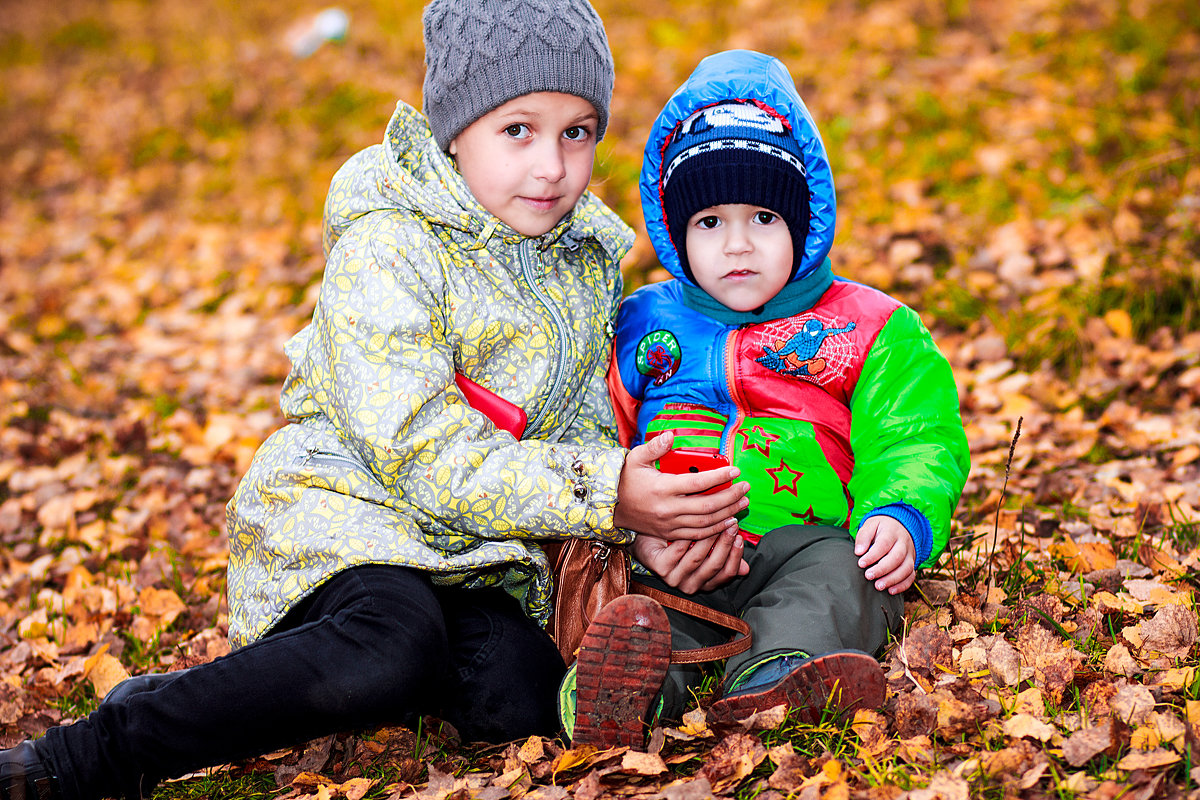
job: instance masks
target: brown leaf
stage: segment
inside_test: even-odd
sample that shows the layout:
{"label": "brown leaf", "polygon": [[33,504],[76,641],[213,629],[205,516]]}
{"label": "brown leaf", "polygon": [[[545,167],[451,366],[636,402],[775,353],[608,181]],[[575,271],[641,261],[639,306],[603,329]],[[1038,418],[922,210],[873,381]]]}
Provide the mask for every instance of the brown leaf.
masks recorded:
{"label": "brown leaf", "polygon": [[738,724],[747,732],[773,730],[779,727],[786,721],[789,708],[788,704],[781,704],[771,708],[752,713],[748,718],[738,720]]}
{"label": "brown leaf", "polygon": [[1104,670],[1125,677],[1132,677],[1142,671],[1141,667],[1133,658],[1125,644],[1117,643],[1106,654],[1104,662]]}
{"label": "brown leaf", "polygon": [[1197,639],[1197,621],[1195,611],[1178,605],[1168,605],[1163,607],[1150,619],[1139,624],[1143,650],[1161,654],[1169,658],[1186,658]]}
{"label": "brown leaf", "polygon": [[1017,714],[1004,722],[1003,729],[1006,735],[1013,738],[1029,738],[1044,742],[1048,741],[1056,731],[1054,727],[1029,714]]}
{"label": "brown leaf", "polygon": [[936,668],[940,666],[948,670],[953,669],[952,643],[946,631],[935,625],[925,625],[909,631],[904,637],[900,646],[905,651],[906,662],[911,670],[928,678],[943,674]]}
{"label": "brown leaf", "polygon": [[909,790],[908,800],[968,800],[970,794],[969,785],[965,779],[954,776],[947,772],[941,771],[934,775],[925,788]]}
{"label": "brown leaf", "polygon": [[889,748],[891,742],[887,734],[887,722],[885,717],[877,711],[866,709],[860,709],[855,712],[853,721],[851,726],[858,738],[858,753],[860,758],[867,757],[875,758],[879,756]]}
{"label": "brown leaf", "polygon": [[661,795],[664,800],[708,800],[713,797],[713,789],[708,779],[702,775],[693,778],[675,782],[666,786],[661,789]]}
{"label": "brown leaf", "polygon": [[1177,763],[1182,759],[1180,754],[1171,750],[1159,748],[1154,750],[1143,752],[1132,752],[1123,757],[1117,764],[1118,770],[1131,771],[1142,769],[1155,769]]}
{"label": "brown leaf", "polygon": [[938,702],[928,695],[915,693],[904,693],[896,695],[893,706],[897,735],[903,739],[932,734],[937,725],[938,713]]}
{"label": "brown leaf", "polygon": [[1061,641],[1056,634],[1041,626],[1025,626],[1018,635],[1016,648],[1020,654],[1023,665],[1031,669],[1034,683],[1045,691],[1056,703],[1060,700],[1066,687],[1074,681],[1074,669],[1084,658],[1083,654]]}
{"label": "brown leaf", "polygon": [[1155,700],[1152,692],[1144,686],[1134,684],[1119,687],[1116,693],[1109,701],[1110,713],[1125,725],[1132,727],[1143,724],[1155,707]]}
{"label": "brown leaf", "polygon": [[667,768],[660,755],[656,753],[646,753],[635,751],[628,751],[622,756],[621,770],[627,773],[648,776],[658,775],[666,772]]}
{"label": "brown leaf", "polygon": [[1112,722],[1106,720],[1098,725],[1078,731],[1070,736],[1063,744],[1063,755],[1071,765],[1077,767],[1081,766],[1102,752],[1114,752],[1121,744],[1114,740],[1114,727]]}
{"label": "brown leaf", "polygon": [[950,696],[939,693],[932,696],[938,699],[937,718],[936,716],[937,731],[941,736],[951,738],[977,729],[983,716],[976,707]]}
{"label": "brown leaf", "polygon": [[546,757],[543,742],[540,736],[530,736],[521,746],[518,752],[518,758],[523,762],[527,764],[532,764],[542,760]]}
{"label": "brown leaf", "polygon": [[708,760],[696,774],[710,780],[714,792],[719,792],[738,783],[752,772],[766,757],[766,749],[758,738],[744,733],[732,733],[715,746],[709,755]]}

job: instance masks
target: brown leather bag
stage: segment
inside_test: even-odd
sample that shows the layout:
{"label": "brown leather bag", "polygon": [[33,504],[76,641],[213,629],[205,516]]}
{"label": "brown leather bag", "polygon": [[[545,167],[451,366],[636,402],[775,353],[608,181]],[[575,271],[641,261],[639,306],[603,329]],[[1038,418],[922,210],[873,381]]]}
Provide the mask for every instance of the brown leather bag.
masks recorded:
{"label": "brown leather bag", "polygon": [[723,644],[707,647],[671,651],[671,663],[695,663],[726,658],[748,650],[752,643],[752,633],[749,625],[739,618],[714,610],[690,600],[640,584],[631,579],[630,558],[624,547],[593,540],[572,538],[562,541],[546,541],[541,543],[550,561],[555,578],[552,615],[547,626],[567,666],[572,664],[585,631],[597,612],[609,602],[625,594],[634,593],[651,597],[665,607],[700,618],[734,632],[732,638]]}

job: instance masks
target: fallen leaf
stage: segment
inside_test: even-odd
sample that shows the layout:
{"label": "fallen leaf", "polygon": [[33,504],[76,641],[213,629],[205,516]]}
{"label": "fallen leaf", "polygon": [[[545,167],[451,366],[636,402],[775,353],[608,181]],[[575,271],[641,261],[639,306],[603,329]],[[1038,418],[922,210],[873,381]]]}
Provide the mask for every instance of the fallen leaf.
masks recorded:
{"label": "fallen leaf", "polygon": [[1104,670],[1125,677],[1131,677],[1142,671],[1141,667],[1133,658],[1129,650],[1124,644],[1116,643],[1109,650],[1104,659]]}
{"label": "fallen leaf", "polygon": [[1004,722],[1003,729],[1006,735],[1013,738],[1030,738],[1045,742],[1049,740],[1055,733],[1055,727],[1029,714],[1017,714]]}
{"label": "fallen leaf", "polygon": [[969,785],[966,780],[943,771],[934,775],[927,786],[923,788],[910,790],[907,796],[908,800],[969,800]]}
{"label": "fallen leaf", "polygon": [[713,748],[706,762],[697,773],[707,778],[712,785],[713,791],[719,793],[737,784],[751,773],[766,757],[766,749],[758,738],[744,733],[733,733],[726,737]]}
{"label": "fallen leaf", "polygon": [[1134,727],[1143,724],[1156,705],[1152,692],[1144,686],[1133,684],[1120,687],[1109,702],[1110,713],[1127,726]]}
{"label": "fallen leaf", "polygon": [[1163,607],[1149,620],[1142,622],[1138,626],[1142,641],[1142,649],[1172,658],[1181,659],[1187,657],[1196,641],[1197,635],[1197,621],[1195,611],[1178,605],[1168,605]]}
{"label": "fallen leaf", "polygon": [[1063,744],[1063,753],[1068,762],[1075,767],[1082,766],[1100,753],[1112,750],[1119,744],[1114,741],[1112,722],[1106,720],[1098,725],[1078,731],[1070,736]]}
{"label": "fallen leaf", "polygon": [[855,713],[851,727],[858,739],[858,754],[860,758],[876,758],[885,752],[889,747],[891,743],[887,733],[887,720],[883,715],[876,711],[868,709],[859,709]]}
{"label": "fallen leaf", "polygon": [[540,736],[530,736],[521,746],[518,752],[518,758],[523,762],[527,764],[532,764],[542,760],[546,757],[544,745]]}
{"label": "fallen leaf", "polygon": [[105,652],[101,652],[85,661],[85,676],[91,683],[98,697],[102,699],[118,684],[131,676],[118,659]]}
{"label": "fallen leaf", "polygon": [[1116,765],[1118,769],[1125,771],[1152,769],[1171,765],[1179,762],[1182,757],[1179,753],[1164,749],[1157,749],[1146,752],[1132,752],[1123,757]]}
{"label": "fallen leaf", "polygon": [[658,775],[666,772],[667,768],[660,755],[656,753],[646,753],[635,751],[628,751],[622,755],[621,768],[623,772],[640,775],[649,776]]}

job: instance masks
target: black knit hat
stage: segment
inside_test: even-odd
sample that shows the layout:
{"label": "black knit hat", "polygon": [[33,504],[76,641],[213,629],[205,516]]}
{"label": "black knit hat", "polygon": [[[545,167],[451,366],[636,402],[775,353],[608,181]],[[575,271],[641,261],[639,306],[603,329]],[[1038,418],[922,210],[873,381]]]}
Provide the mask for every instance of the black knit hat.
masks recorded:
{"label": "black knit hat", "polygon": [[793,277],[802,256],[809,226],[809,192],[801,150],[784,118],[752,102],[732,100],[705,107],[682,121],[670,135],[663,153],[660,187],[666,224],[686,277],[694,281],[686,250],[686,224],[695,213],[707,207],[724,204],[746,204],[759,206],[777,213],[787,225],[793,241]]}

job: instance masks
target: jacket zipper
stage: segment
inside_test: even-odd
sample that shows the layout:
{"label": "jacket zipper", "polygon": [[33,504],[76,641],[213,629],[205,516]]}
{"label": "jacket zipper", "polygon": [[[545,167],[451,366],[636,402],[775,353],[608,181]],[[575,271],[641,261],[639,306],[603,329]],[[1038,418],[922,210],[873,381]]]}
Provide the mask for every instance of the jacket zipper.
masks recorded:
{"label": "jacket zipper", "polygon": [[734,405],[735,412],[723,433],[723,452],[732,461],[734,446],[733,439],[745,416],[745,409],[747,405],[738,382],[736,372],[738,344],[742,329],[740,327],[730,331],[726,340],[724,358],[727,390]]}
{"label": "jacket zipper", "polygon": [[552,303],[551,299],[542,289],[543,278],[536,273],[530,253],[535,244],[527,241],[522,243],[518,251],[518,255],[522,273],[536,298],[547,311],[558,334],[559,348],[551,389],[535,418],[529,424],[527,429],[531,431],[536,430],[549,412],[554,398],[559,397],[565,378],[567,355],[567,325],[558,308]]}

